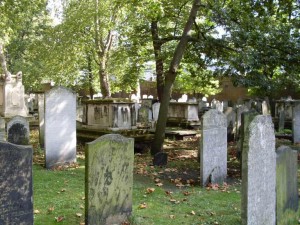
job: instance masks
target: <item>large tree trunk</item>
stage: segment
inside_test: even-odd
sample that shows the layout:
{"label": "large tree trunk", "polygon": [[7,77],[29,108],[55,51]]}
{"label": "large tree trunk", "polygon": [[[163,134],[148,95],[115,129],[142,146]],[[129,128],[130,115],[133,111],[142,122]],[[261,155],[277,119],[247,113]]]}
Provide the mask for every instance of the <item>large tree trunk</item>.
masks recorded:
{"label": "large tree trunk", "polygon": [[89,89],[90,99],[93,99],[94,92],[93,85],[93,80],[92,65],[92,59],[90,54],[88,52],[87,54],[87,62],[88,78],[88,83]]}
{"label": "large tree trunk", "polygon": [[8,79],[10,76],[11,75],[7,68],[6,60],[4,50],[4,46],[2,42],[0,40],[0,61],[3,73],[5,74],[5,78]]}
{"label": "large tree trunk", "polygon": [[109,81],[108,75],[106,69],[106,61],[105,57],[103,57],[100,63],[99,72],[100,86],[101,92],[103,96],[103,98],[107,98],[111,97],[111,95]]}
{"label": "large tree trunk", "polygon": [[189,37],[188,35],[191,30],[200,6],[200,0],[194,0],[193,5],[191,9],[189,17],[185,25],[183,33],[174,53],[172,61],[171,61],[169,69],[165,75],[165,80],[163,96],[160,106],[159,114],[155,133],[154,140],[151,147],[151,155],[154,155],[158,153],[163,151],[163,144],[165,135],[165,131],[167,119],[168,110],[170,101],[170,97],[171,89],[176,77],[178,68],[184,52],[186,48],[188,41]]}
{"label": "large tree trunk", "polygon": [[162,100],[164,84],[164,75],[163,60],[161,56],[161,52],[162,44],[159,39],[158,28],[158,21],[152,21],[151,24],[151,30],[153,45],[154,52],[156,65],[156,74],[157,86],[157,90],[158,100],[160,101]]}

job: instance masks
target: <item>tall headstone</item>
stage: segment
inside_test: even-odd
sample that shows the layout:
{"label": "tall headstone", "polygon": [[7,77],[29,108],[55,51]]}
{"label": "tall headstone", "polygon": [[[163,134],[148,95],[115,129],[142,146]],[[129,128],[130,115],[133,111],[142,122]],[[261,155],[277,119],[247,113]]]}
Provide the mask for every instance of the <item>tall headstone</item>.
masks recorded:
{"label": "tall headstone", "polygon": [[0,224],[2,225],[33,224],[33,197],[32,174],[32,156],[33,152],[31,146],[22,146],[16,145],[6,142],[0,142],[0,169],[1,173],[0,180]]}
{"label": "tall headstone", "polygon": [[63,164],[76,162],[76,95],[71,91],[63,87],[58,86],[50,90],[45,93],[45,150],[46,168],[51,168],[54,166]]}
{"label": "tall headstone", "polygon": [[38,111],[39,129],[39,139],[40,147],[44,148],[44,143],[45,121],[45,116],[44,107],[45,109],[44,100],[44,93],[39,93],[38,96]]}
{"label": "tall headstone", "polygon": [[286,146],[282,146],[277,149],[276,166],[276,216],[278,224],[284,224],[285,211],[292,210],[296,213],[298,209],[299,202],[297,182],[297,170],[298,166],[297,161],[297,151],[293,150]]}
{"label": "tall headstone", "polygon": [[238,155],[237,153],[238,159],[240,160],[241,166],[242,164],[242,153],[244,149],[248,149],[249,147],[249,125],[258,114],[256,110],[252,109],[252,110],[244,112],[241,115],[241,122],[240,137],[238,145]]}
{"label": "tall headstone", "polygon": [[0,117],[0,141],[6,141],[6,134],[5,127],[6,123],[4,118]]}
{"label": "tall headstone", "polygon": [[4,117],[10,117],[18,115],[26,117],[28,115],[27,108],[25,102],[24,91],[24,87],[22,83],[22,72],[18,72],[16,75],[12,75],[8,76],[5,80],[0,82],[0,115]]}
{"label": "tall headstone", "polygon": [[300,102],[294,102],[293,109],[293,121],[292,125],[293,135],[293,142],[296,143],[300,143]]}
{"label": "tall headstone", "polygon": [[276,183],[276,164],[275,141],[274,125],[273,125],[271,116],[257,115],[249,125],[249,148],[243,149],[242,156],[242,201],[242,205],[241,209],[242,213],[242,225],[275,225],[276,221],[276,195],[275,191]]}
{"label": "tall headstone", "polygon": [[29,127],[29,123],[26,118],[25,118],[21,116],[14,116],[7,124],[7,141],[18,145],[28,145],[29,143],[29,133],[30,135]]}
{"label": "tall headstone", "polygon": [[157,102],[153,104],[152,107],[153,116],[153,120],[156,121],[158,120],[159,111],[160,107],[160,103],[158,102]]}
{"label": "tall headstone", "polygon": [[221,112],[215,109],[211,109],[204,114],[202,118],[202,134],[200,144],[200,181],[202,186],[205,186],[209,183],[222,183],[225,181],[227,174],[227,123],[226,116]]}
{"label": "tall headstone", "polygon": [[235,140],[238,140],[240,135],[241,120],[241,116],[243,112],[245,112],[249,111],[248,107],[244,105],[240,105],[240,106],[236,108],[236,117],[235,132]]}
{"label": "tall headstone", "polygon": [[133,170],[134,152],[134,139],[130,138],[126,138],[118,134],[109,134],[101,137],[92,142],[86,144],[86,177],[85,198],[86,204],[85,209],[86,223],[87,225],[120,224],[126,220],[131,215],[132,207]]}

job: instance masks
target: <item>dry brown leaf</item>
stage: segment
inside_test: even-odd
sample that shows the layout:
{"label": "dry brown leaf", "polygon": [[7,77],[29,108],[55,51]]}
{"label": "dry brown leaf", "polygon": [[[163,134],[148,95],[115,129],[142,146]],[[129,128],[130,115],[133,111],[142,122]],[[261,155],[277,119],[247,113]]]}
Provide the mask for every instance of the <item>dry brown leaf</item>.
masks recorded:
{"label": "dry brown leaf", "polygon": [[64,220],[64,216],[58,216],[60,217],[55,217],[56,221],[59,222],[63,221]]}
{"label": "dry brown leaf", "polygon": [[193,215],[197,214],[195,212],[195,211],[192,210],[190,214]]}
{"label": "dry brown leaf", "polygon": [[170,219],[175,219],[175,215],[170,215],[170,217],[169,215]]}
{"label": "dry brown leaf", "polygon": [[164,185],[161,183],[156,183],[156,186],[160,187]]}
{"label": "dry brown leaf", "polygon": [[147,188],[147,190],[146,190],[148,194],[153,193],[155,190],[155,188]]}

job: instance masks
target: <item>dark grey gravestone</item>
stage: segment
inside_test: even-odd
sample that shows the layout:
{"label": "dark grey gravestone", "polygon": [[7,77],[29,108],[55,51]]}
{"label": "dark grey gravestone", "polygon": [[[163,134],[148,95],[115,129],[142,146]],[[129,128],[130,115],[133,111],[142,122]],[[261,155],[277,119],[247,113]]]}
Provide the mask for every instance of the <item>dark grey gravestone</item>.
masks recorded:
{"label": "dark grey gravestone", "polygon": [[0,117],[0,141],[6,141],[6,136],[5,125],[6,123],[4,118]]}
{"label": "dark grey gravestone", "polygon": [[300,143],[300,101],[299,103],[298,101],[294,103],[293,108],[293,127],[292,125],[293,133],[293,142],[296,143]]}
{"label": "dark grey gravestone", "polygon": [[0,225],[33,225],[33,199],[32,176],[32,156],[33,152],[31,146],[21,146],[13,144],[6,142],[0,142],[0,169],[1,173],[0,180]]}
{"label": "dark grey gravestone", "polygon": [[285,212],[289,209],[295,211],[295,218],[297,218],[296,213],[298,209],[299,200],[298,196],[297,179],[297,170],[298,166],[297,161],[297,151],[293,150],[286,146],[282,146],[277,149],[276,166],[276,211],[277,223],[283,224],[282,220],[284,220],[284,216]]}
{"label": "dark grey gravestone", "polygon": [[45,93],[45,150],[46,168],[50,169],[55,166],[72,163],[76,162],[76,94],[70,90],[66,88],[58,86]]}
{"label": "dark grey gravestone", "polygon": [[275,141],[274,125],[273,125],[271,116],[257,115],[249,126],[249,147],[244,149],[242,153],[243,162],[242,167],[242,205],[241,209],[242,215],[242,225],[275,225],[276,221],[276,195],[275,191],[276,183],[276,164]]}
{"label": "dark grey gravestone", "polygon": [[7,141],[18,145],[28,145],[29,143],[29,133],[30,135],[29,126],[29,122],[24,117],[20,116],[14,116],[7,124]]}
{"label": "dark grey gravestone", "polygon": [[134,139],[130,138],[126,138],[118,134],[108,134],[101,137],[92,142],[86,144],[86,165],[85,200],[86,206],[85,221],[87,225],[103,225],[120,224],[128,219],[132,211],[132,199],[133,177],[134,145]]}
{"label": "dark grey gravestone", "polygon": [[204,114],[202,118],[202,134],[200,144],[200,182],[202,186],[206,186],[209,183],[222,183],[225,181],[227,174],[227,123],[226,116],[221,112],[215,109],[211,109]]}
{"label": "dark grey gravestone", "polygon": [[153,158],[153,165],[156,166],[165,166],[167,165],[167,161],[168,157],[167,153],[163,152],[159,152],[155,154]]}
{"label": "dark grey gravestone", "polygon": [[252,109],[249,111],[243,112],[241,115],[241,123],[240,134],[240,138],[238,144],[238,149],[237,156],[242,166],[242,155],[243,149],[248,149],[249,147],[249,126],[252,121],[258,114],[258,113],[256,110]]}

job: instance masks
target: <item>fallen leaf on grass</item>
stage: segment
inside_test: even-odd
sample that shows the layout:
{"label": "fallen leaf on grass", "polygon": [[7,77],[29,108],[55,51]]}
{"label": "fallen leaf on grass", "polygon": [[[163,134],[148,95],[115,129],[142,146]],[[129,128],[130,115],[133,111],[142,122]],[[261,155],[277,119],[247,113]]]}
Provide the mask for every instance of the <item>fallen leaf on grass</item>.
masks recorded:
{"label": "fallen leaf on grass", "polygon": [[182,193],[186,196],[189,196],[191,193],[189,191],[185,191]]}
{"label": "fallen leaf on grass", "polygon": [[55,217],[56,221],[59,222],[63,221],[64,220],[64,216],[58,216],[60,217]]}
{"label": "fallen leaf on grass", "polygon": [[156,186],[160,187],[164,185],[161,183],[156,183]]}
{"label": "fallen leaf on grass", "polygon": [[195,211],[192,210],[190,214],[193,215],[197,214],[195,212]]}
{"label": "fallen leaf on grass", "polygon": [[147,188],[146,192],[149,194],[154,192],[155,190],[155,188]]}
{"label": "fallen leaf on grass", "polygon": [[52,206],[48,208],[48,213],[50,213],[54,211],[54,206]]}
{"label": "fallen leaf on grass", "polygon": [[139,205],[139,209],[143,209],[147,208],[147,204],[145,203],[143,203]]}
{"label": "fallen leaf on grass", "polygon": [[40,214],[40,211],[36,209],[35,211],[34,209],[34,214]]}
{"label": "fallen leaf on grass", "polygon": [[80,205],[80,209],[84,209],[85,207],[82,205]]}
{"label": "fallen leaf on grass", "polygon": [[80,218],[81,216],[82,218],[82,213],[76,213],[76,216]]}
{"label": "fallen leaf on grass", "polygon": [[166,195],[170,195],[174,193],[170,191],[165,191]]}
{"label": "fallen leaf on grass", "polygon": [[60,192],[65,192],[67,190],[64,188],[60,190],[62,191]]}
{"label": "fallen leaf on grass", "polygon": [[160,183],[162,181],[158,178],[157,178],[153,181],[156,183]]}
{"label": "fallen leaf on grass", "polygon": [[170,219],[175,219],[175,215],[170,215],[170,217],[169,215]]}

